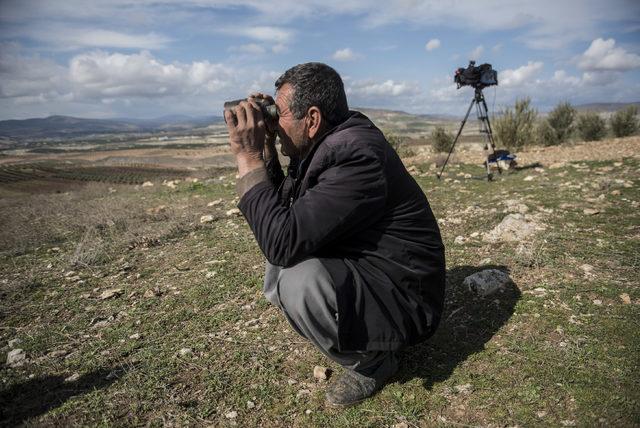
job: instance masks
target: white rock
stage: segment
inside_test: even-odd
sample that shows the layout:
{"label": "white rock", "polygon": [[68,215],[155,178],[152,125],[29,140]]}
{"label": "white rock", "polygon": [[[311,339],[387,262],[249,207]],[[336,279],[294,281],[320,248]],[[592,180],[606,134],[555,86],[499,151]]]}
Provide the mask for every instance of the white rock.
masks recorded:
{"label": "white rock", "polygon": [[18,338],[13,339],[8,341],[8,346],[13,349],[14,348],[19,344],[23,341],[22,340]]}
{"label": "white rock", "polygon": [[77,381],[80,377],[80,374],[78,373],[74,373],[74,374],[65,379],[64,382],[73,382]]}
{"label": "white rock", "polygon": [[18,367],[24,364],[26,357],[26,352],[22,349],[18,348],[14,349],[7,354],[6,364],[11,367]]}
{"label": "white rock", "polygon": [[191,348],[183,348],[179,350],[178,353],[180,356],[184,356],[192,354],[193,352]]}
{"label": "white rock", "polygon": [[236,216],[240,215],[241,212],[240,211],[238,208],[234,208],[227,211],[225,212],[226,216]]}
{"label": "white rock", "polygon": [[464,243],[465,242],[465,238],[462,236],[458,236],[454,239],[454,243],[459,245]]}
{"label": "white rock", "polygon": [[117,297],[123,293],[123,291],[120,287],[115,289],[109,289],[104,291],[99,297],[102,300],[108,299],[113,297]]}
{"label": "white rock", "polygon": [[467,384],[455,385],[455,387],[454,387],[458,393],[467,394],[472,391],[472,385],[468,383]]}
{"label": "white rock", "polygon": [[235,419],[238,415],[238,413],[236,411],[233,411],[226,413],[225,416],[227,419]]}
{"label": "white rock", "polygon": [[329,370],[325,367],[319,366],[315,366],[313,372],[314,378],[321,380],[327,380],[329,375]]}
{"label": "white rock", "polygon": [[210,223],[214,221],[214,216],[212,215],[202,215],[200,219],[200,223]]}
{"label": "white rock", "polygon": [[139,333],[135,333],[131,335],[130,334],[129,338],[135,340],[136,340],[141,338],[141,334]]}
{"label": "white rock", "polygon": [[483,236],[483,241],[491,243],[504,242],[519,242],[531,237],[537,232],[546,228],[545,226],[527,218],[521,214],[509,214],[493,229]]}
{"label": "white rock", "polygon": [[310,395],[310,390],[306,389],[300,389],[296,395],[296,398],[300,398],[304,396]]}
{"label": "white rock", "polygon": [[147,181],[142,184],[142,187],[151,187],[155,184],[151,183],[153,182]]}
{"label": "white rock", "polygon": [[488,269],[475,273],[465,278],[463,282],[464,286],[468,287],[471,292],[483,297],[488,296],[503,288],[511,282],[511,278],[506,273],[496,269]]}
{"label": "white rock", "polygon": [[583,210],[583,213],[586,215],[595,215],[600,213],[600,210],[596,209],[587,208]]}
{"label": "white rock", "polygon": [[222,199],[218,199],[208,203],[207,206],[208,207],[216,206],[222,204],[223,200]]}
{"label": "white rock", "polygon": [[535,176],[527,176],[522,180],[525,181],[531,181],[535,179]]}
{"label": "white rock", "polygon": [[592,265],[588,264],[584,264],[580,266],[580,268],[586,275],[592,274],[594,268]]}
{"label": "white rock", "polygon": [[250,401],[247,401],[246,405],[247,409],[253,409],[255,407],[255,403],[254,402],[249,400]]}

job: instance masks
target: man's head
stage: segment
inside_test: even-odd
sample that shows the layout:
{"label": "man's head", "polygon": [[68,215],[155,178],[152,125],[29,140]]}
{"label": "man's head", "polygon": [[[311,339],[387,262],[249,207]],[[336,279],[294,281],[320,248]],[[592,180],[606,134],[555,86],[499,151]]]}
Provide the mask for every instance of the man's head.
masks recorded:
{"label": "man's head", "polygon": [[314,138],[318,136],[324,131],[342,122],[348,115],[348,105],[342,80],[337,72],[327,65],[320,63],[305,63],[292,67],[279,77],[275,84],[277,93],[276,102],[280,118],[278,129],[284,155],[299,157],[305,155],[312,143]]}

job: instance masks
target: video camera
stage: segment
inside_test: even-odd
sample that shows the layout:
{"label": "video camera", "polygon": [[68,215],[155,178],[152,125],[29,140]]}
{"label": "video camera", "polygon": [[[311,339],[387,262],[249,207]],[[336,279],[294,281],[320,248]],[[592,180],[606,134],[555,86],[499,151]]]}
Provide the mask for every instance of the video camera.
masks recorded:
{"label": "video camera", "polygon": [[475,61],[470,61],[468,68],[458,68],[455,72],[454,81],[457,85],[458,89],[463,86],[471,86],[477,89],[481,89],[488,86],[498,85],[497,71],[492,68],[491,64],[482,64],[478,66],[475,66]]}

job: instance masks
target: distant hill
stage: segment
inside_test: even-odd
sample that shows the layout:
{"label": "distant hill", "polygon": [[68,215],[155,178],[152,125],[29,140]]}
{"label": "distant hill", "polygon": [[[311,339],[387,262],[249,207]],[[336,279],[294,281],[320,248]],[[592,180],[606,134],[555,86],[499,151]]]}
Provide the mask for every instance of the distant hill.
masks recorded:
{"label": "distant hill", "polygon": [[58,115],[45,118],[39,118],[19,120],[8,120],[0,121],[0,137],[21,138],[72,137],[94,134],[104,134],[146,132],[175,131],[201,128],[222,122],[222,118],[217,116],[199,117],[194,117],[178,115],[168,116],[152,119],[130,119],[126,118],[110,119],[89,119]]}
{"label": "distant hill", "polygon": [[633,102],[631,103],[593,103],[583,104],[575,106],[576,109],[580,111],[610,112],[614,112],[631,105],[637,106],[640,111],[640,102]]}

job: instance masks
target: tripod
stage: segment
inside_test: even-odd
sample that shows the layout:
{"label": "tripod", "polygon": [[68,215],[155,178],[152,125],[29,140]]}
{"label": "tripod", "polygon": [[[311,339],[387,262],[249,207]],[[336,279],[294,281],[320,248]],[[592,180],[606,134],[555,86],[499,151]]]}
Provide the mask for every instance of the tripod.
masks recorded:
{"label": "tripod", "polygon": [[[487,180],[490,181],[494,178],[490,168],[490,161],[491,157],[495,157],[495,146],[491,126],[488,115],[488,108],[482,90],[482,86],[476,86],[474,97],[471,102],[455,138],[440,172],[436,174],[438,179],[440,179],[445,168],[464,127],[473,106],[476,106],[477,117],[480,122],[480,133],[484,134],[486,139],[484,149],[486,156],[485,167],[486,165]],[[497,166],[498,172],[502,172],[499,166]]]}

